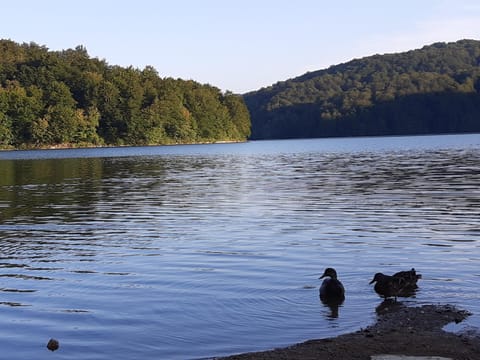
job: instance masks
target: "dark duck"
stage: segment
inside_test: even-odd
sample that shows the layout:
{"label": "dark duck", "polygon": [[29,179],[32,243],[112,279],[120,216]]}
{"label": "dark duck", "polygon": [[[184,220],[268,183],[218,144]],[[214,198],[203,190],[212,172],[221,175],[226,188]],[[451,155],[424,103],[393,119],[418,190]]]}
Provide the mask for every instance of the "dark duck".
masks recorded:
{"label": "dark duck", "polygon": [[319,290],[320,296],[321,301],[325,303],[333,303],[340,304],[344,301],[345,297],[345,290],[343,285],[337,278],[337,274],[335,269],[331,268],[326,268],[323,274],[319,279],[324,279]]}
{"label": "dark duck", "polygon": [[375,283],[374,289],[376,293],[385,298],[385,300],[392,297],[396,300],[398,296],[407,297],[413,295],[418,286],[417,287],[417,282],[421,277],[421,275],[416,273],[415,269],[413,267],[411,270],[398,272],[393,275],[386,275],[382,273],[376,273],[370,284]]}

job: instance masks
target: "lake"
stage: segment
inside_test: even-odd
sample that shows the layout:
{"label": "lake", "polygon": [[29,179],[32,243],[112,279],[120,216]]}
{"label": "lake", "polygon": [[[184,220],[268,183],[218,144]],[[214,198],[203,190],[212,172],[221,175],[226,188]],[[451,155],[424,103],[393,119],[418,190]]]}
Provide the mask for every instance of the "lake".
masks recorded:
{"label": "lake", "polygon": [[[465,323],[453,326],[453,330],[480,328],[480,134],[465,135],[291,140],[224,144],[0,152],[0,347],[6,359],[52,359],[52,355],[45,347],[49,337],[60,340],[60,349],[53,354],[56,359],[198,359],[290,345],[307,339],[328,337],[360,329],[376,321],[376,309],[382,302],[369,283],[375,272],[392,273],[414,267],[422,275],[416,295],[398,300],[410,306],[435,303],[451,303],[474,313]],[[345,303],[337,309],[323,305],[319,299],[320,274],[329,266],[335,267],[347,291]]]}

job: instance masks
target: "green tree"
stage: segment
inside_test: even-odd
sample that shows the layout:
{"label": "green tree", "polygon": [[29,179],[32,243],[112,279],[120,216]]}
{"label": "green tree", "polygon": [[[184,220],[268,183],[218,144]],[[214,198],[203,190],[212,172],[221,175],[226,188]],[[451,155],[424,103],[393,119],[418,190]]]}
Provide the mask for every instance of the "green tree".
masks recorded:
{"label": "green tree", "polygon": [[6,88],[0,89],[4,118],[3,123],[10,127],[10,131],[13,136],[11,142],[16,146],[23,144],[28,144],[32,142],[31,127],[33,123],[41,114],[42,107],[41,98],[37,97],[42,94],[35,87],[31,87],[28,91],[16,81],[8,81]]}
{"label": "green tree", "polygon": [[243,99],[240,95],[236,95],[228,91],[223,98],[223,102],[227,108],[232,122],[235,127],[236,131],[234,135],[234,139],[239,140],[247,138],[251,135],[251,129],[250,116],[247,107],[246,107]]}
{"label": "green tree", "polygon": [[122,142],[121,139],[126,131],[125,124],[121,121],[122,117],[119,104],[120,100],[120,93],[117,87],[111,82],[104,79],[100,85],[99,91],[98,106],[100,112],[99,127],[99,135],[104,139],[106,143],[113,144],[118,144]]}
{"label": "green tree", "polygon": [[44,98],[46,109],[43,119],[48,123],[48,130],[44,142],[53,144],[70,143],[74,141],[77,129],[76,116],[76,104],[67,85],[63,82],[53,81],[45,91]]}

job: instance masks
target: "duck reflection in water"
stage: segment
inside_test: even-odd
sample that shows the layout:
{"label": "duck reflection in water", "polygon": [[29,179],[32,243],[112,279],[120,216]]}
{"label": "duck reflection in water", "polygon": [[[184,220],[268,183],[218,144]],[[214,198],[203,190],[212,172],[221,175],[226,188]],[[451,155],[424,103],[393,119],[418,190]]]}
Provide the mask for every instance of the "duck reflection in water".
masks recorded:
{"label": "duck reflection in water", "polygon": [[321,285],[319,292],[320,299],[322,303],[330,308],[331,312],[330,317],[333,318],[338,318],[338,309],[343,303],[345,299],[345,290],[343,285],[338,279],[336,270],[332,268],[326,268],[323,274],[319,279],[324,279]]}

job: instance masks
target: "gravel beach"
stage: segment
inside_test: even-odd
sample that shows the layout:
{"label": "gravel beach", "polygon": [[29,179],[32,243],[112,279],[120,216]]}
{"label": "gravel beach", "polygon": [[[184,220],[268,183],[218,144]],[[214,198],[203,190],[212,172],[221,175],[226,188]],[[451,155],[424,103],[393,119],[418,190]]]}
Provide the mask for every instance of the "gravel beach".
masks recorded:
{"label": "gravel beach", "polygon": [[480,360],[480,334],[456,334],[444,331],[443,328],[446,324],[454,322],[459,323],[469,316],[468,311],[461,310],[451,305],[426,305],[419,307],[406,307],[400,303],[390,302],[384,302],[377,309],[378,318],[375,324],[353,333],[347,334],[332,338],[308,341],[285,348],[256,352],[235,355],[217,359],[240,360],[276,360],[280,359],[317,360],[370,360],[372,356],[383,354],[417,356],[434,356],[450,358],[458,360]]}

